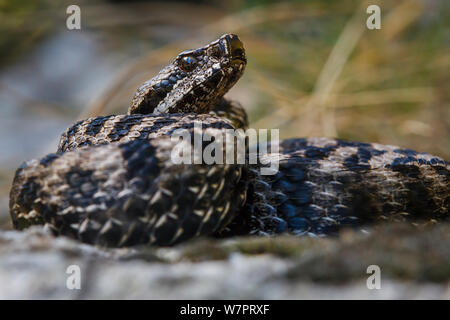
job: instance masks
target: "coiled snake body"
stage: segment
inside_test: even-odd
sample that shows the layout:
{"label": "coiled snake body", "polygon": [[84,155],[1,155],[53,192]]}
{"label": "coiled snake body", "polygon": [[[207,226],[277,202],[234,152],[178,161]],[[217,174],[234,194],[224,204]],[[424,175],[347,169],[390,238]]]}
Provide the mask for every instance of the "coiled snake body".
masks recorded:
{"label": "coiled snake body", "polygon": [[242,75],[246,62],[245,52],[241,41],[234,35],[228,34],[202,48],[181,52],[175,60],[137,90],[127,115],[97,117],[78,122],[63,134],[57,152],[41,159],[28,161],[17,170],[10,195],[10,210],[14,228],[22,229],[34,224],[44,224],[56,234],[71,236],[84,242],[110,246],[128,246],[138,244],[170,245],[201,235],[274,234],[286,232],[297,234],[320,235],[334,234],[342,227],[356,227],[379,221],[409,220],[416,224],[448,219],[450,206],[449,163],[435,156],[397,147],[324,138],[289,139],[280,142],[279,171],[273,175],[260,175],[260,165],[244,163],[205,164],[178,164],[171,161],[171,154],[176,142],[169,137],[178,129],[186,129],[191,138],[197,133],[193,123],[202,122],[201,134],[220,132],[229,129],[247,127],[247,115],[239,104],[222,98]]}

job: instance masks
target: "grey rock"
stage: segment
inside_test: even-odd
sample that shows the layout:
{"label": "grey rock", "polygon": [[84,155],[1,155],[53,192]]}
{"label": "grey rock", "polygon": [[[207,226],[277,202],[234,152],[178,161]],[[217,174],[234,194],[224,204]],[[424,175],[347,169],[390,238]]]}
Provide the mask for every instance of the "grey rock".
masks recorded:
{"label": "grey rock", "polygon": [[[405,278],[401,273],[390,272],[402,264],[401,260],[391,259],[393,266],[386,263],[381,290],[368,290],[366,284],[367,274],[358,269],[358,261],[365,267],[364,255],[368,253],[364,243],[376,246],[380,233],[393,231],[388,229],[366,236],[351,233],[336,239],[315,239],[288,237],[266,238],[238,238],[230,240],[202,239],[172,248],[156,248],[142,247],[118,249],[105,249],[80,243],[64,237],[53,238],[44,228],[34,227],[22,232],[0,230],[0,299],[312,299],[407,299],[450,298],[450,289],[446,267],[438,273],[440,278],[433,276],[438,268],[427,277],[423,270],[418,270],[420,277],[412,273]],[[391,254],[404,258],[405,254],[400,252],[404,245],[414,252],[414,247],[423,249],[427,241],[432,241],[432,234],[441,234],[449,229],[445,226],[444,230],[431,230],[425,238],[407,233],[390,249],[380,244],[380,249],[386,258]],[[66,282],[69,276],[66,271],[70,265],[78,265],[81,271],[81,289],[67,289]],[[435,253],[439,265],[448,261],[450,256],[445,249],[440,249]],[[449,248],[449,237],[441,237],[439,248]],[[424,256],[421,251],[411,256],[419,259]],[[429,270],[434,266],[424,262],[424,269]],[[328,278],[322,275],[328,270],[333,270]],[[408,255],[407,261],[414,264],[414,258]],[[370,257],[377,257],[376,252],[371,252]],[[414,236],[417,242],[408,241]]]}

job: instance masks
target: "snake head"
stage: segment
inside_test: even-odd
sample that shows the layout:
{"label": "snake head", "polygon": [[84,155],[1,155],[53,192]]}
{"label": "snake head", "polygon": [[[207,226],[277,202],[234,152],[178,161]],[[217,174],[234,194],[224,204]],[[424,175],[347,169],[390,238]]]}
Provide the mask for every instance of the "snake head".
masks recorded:
{"label": "snake head", "polygon": [[199,113],[208,113],[217,102],[239,79],[242,75],[246,64],[245,50],[242,43],[235,34],[226,34],[205,46],[192,50],[183,51],[167,66],[160,71],[158,75],[140,86],[135,94],[128,112],[129,114],[168,113],[192,112]]}

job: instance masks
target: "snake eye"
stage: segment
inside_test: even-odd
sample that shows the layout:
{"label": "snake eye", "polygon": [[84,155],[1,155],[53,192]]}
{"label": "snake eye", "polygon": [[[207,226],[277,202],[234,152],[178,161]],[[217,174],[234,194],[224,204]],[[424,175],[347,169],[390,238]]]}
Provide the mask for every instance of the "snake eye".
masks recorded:
{"label": "snake eye", "polygon": [[196,68],[197,61],[194,57],[190,56],[186,56],[182,58],[180,62],[180,66],[183,70],[187,72],[191,71]]}

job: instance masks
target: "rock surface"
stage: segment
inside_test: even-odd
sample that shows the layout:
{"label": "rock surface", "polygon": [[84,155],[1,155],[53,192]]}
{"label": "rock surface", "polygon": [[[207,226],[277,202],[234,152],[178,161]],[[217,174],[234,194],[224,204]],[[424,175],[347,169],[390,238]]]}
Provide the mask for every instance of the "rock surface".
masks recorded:
{"label": "rock surface", "polygon": [[[450,225],[445,225],[419,230],[402,224],[372,230],[368,235],[348,231],[333,239],[298,238],[285,236],[274,238],[239,238],[226,240],[202,239],[172,248],[155,248],[143,247],[124,249],[103,249],[80,243],[64,237],[54,238],[42,228],[34,227],[22,232],[0,230],[0,299],[308,299],[312,298],[323,299],[396,299],[435,298],[450,299]],[[367,275],[366,270],[372,263],[381,267],[381,290],[369,290],[366,285]],[[81,273],[81,289],[67,289],[66,282],[71,275],[65,272],[70,265],[79,265]]]}

